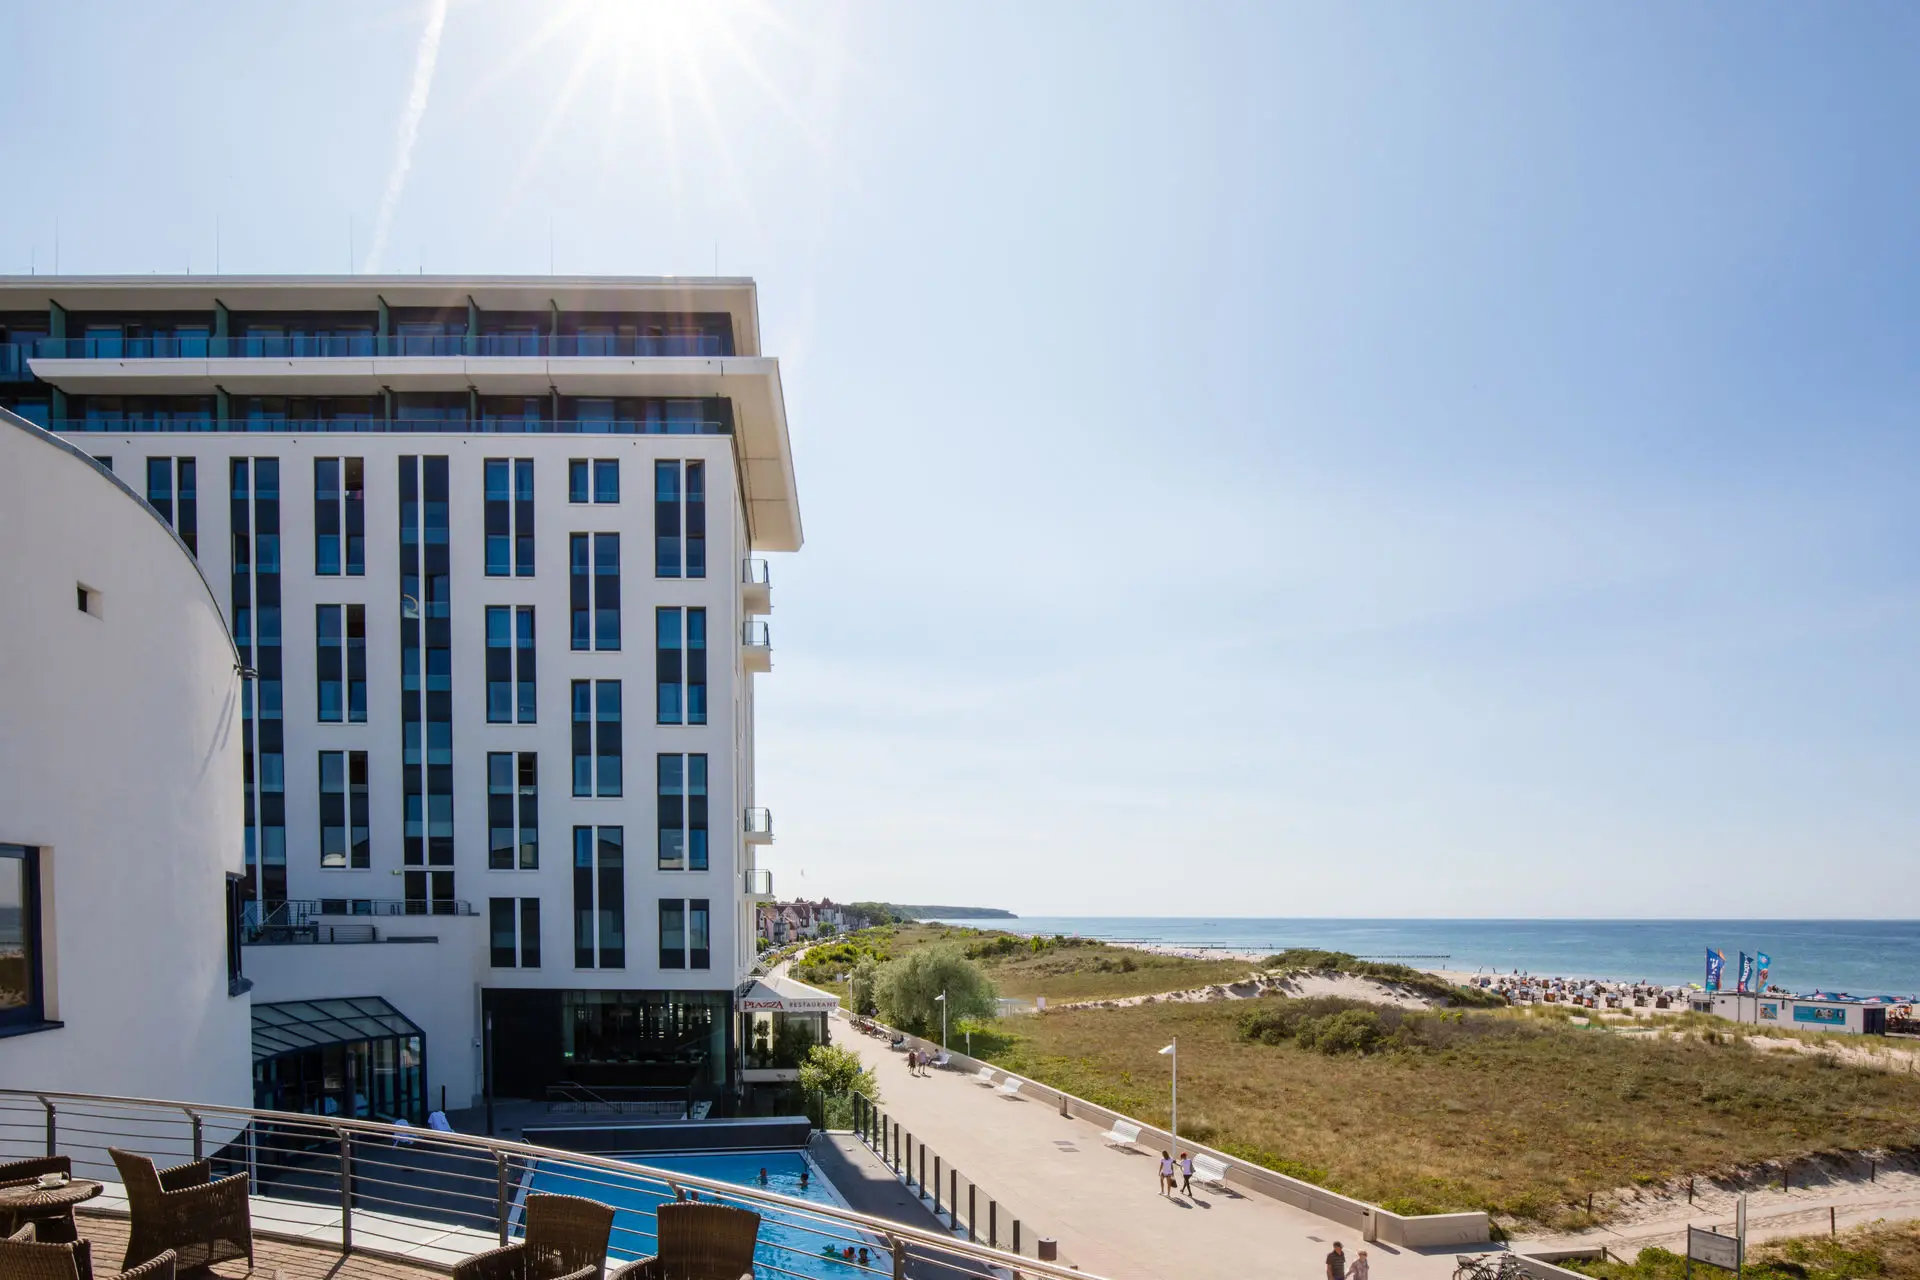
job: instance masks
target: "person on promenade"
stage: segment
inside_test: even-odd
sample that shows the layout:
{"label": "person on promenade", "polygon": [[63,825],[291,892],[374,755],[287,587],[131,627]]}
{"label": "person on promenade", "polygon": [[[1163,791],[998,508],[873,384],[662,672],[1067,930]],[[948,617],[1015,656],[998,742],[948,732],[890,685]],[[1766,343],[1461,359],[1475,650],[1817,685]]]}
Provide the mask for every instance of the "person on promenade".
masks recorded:
{"label": "person on promenade", "polygon": [[1368,1280],[1369,1272],[1368,1252],[1364,1249],[1360,1249],[1346,1271],[1346,1280]]}
{"label": "person on promenade", "polygon": [[1181,1193],[1191,1195],[1191,1178],[1194,1172],[1194,1160],[1191,1154],[1183,1151],[1179,1157],[1179,1170],[1181,1178]]}
{"label": "person on promenade", "polygon": [[917,1052],[910,1047],[906,1055],[906,1063],[908,1067],[910,1077],[917,1075]]}
{"label": "person on promenade", "polygon": [[1346,1265],[1347,1261],[1341,1242],[1335,1241],[1331,1251],[1325,1258],[1327,1280],[1345,1280]]}
{"label": "person on promenade", "polygon": [[1159,1166],[1160,1193],[1164,1196],[1171,1194],[1174,1188],[1175,1176],[1175,1164],[1170,1152],[1163,1150]]}

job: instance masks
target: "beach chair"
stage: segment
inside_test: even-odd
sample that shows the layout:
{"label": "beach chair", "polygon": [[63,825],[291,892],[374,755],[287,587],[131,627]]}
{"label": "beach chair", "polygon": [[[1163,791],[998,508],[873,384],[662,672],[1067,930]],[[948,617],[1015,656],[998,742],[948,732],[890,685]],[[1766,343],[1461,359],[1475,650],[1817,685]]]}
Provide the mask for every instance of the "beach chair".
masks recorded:
{"label": "beach chair", "polygon": [[1110,1145],[1129,1147],[1140,1145],[1141,1130],[1140,1126],[1125,1120],[1117,1119],[1110,1130],[1101,1136]]}
{"label": "beach chair", "polygon": [[1222,1161],[1206,1155],[1195,1155],[1194,1160],[1194,1178],[1203,1184],[1217,1187],[1223,1191],[1227,1189],[1226,1182],[1229,1170],[1227,1165]]}
{"label": "beach chair", "polygon": [[1016,1099],[1020,1095],[1021,1079],[1008,1073],[1003,1079],[996,1092],[1003,1096]]}
{"label": "beach chair", "polygon": [[983,1085],[992,1086],[994,1082],[994,1068],[983,1066],[975,1073],[975,1081]]}

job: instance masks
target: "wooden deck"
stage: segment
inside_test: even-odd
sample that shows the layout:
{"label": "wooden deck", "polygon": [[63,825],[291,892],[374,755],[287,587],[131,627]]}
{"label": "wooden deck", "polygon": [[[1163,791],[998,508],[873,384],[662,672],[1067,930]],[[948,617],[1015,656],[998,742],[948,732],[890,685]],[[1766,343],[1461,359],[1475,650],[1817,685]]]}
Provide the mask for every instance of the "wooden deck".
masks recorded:
{"label": "wooden deck", "polygon": [[[336,1246],[298,1242],[255,1234],[255,1264],[250,1271],[244,1259],[220,1264],[207,1273],[226,1280],[438,1280],[446,1280],[447,1268],[357,1250],[344,1257]],[[128,1219],[121,1216],[82,1210],[75,1218],[80,1235],[91,1242],[95,1275],[112,1275],[118,1273],[128,1238]]]}

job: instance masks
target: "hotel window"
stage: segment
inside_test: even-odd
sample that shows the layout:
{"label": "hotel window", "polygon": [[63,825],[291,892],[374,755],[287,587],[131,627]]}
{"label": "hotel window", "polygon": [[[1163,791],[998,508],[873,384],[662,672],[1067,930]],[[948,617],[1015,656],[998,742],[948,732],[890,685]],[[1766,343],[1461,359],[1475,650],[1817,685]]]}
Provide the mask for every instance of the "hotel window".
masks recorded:
{"label": "hotel window", "polygon": [[230,594],[233,634],[241,665],[252,668],[256,676],[242,685],[243,833],[248,898],[274,906],[287,900],[281,593],[279,459],[242,457],[229,459]]}
{"label": "hotel window", "polygon": [[172,526],[190,551],[197,557],[197,464],[194,458],[148,457],[147,462],[147,500]]}
{"label": "hotel window", "polygon": [[536,752],[492,752],[487,755],[489,798],[489,870],[533,870],[538,868],[538,770]]}
{"label": "hotel window", "polygon": [[486,611],[486,640],[487,718],[489,723],[536,723],[537,689],[534,612],[533,606],[487,606]]}
{"label": "hotel window", "polygon": [[619,500],[619,463],[617,459],[572,459],[569,463],[569,502],[575,504],[617,504]]}
{"label": "hotel window", "polygon": [[0,843],[0,1028],[33,1024],[44,1020],[41,908],[39,881],[39,849]]}
{"label": "hotel window", "polygon": [[324,869],[370,869],[370,818],[368,766],[368,753],[364,751],[327,751],[319,753],[321,849],[320,865]]}
{"label": "hotel window", "polygon": [[489,902],[490,932],[490,963],[492,967],[536,969],[540,967],[540,900],[536,898],[491,898]]}
{"label": "hotel window", "polygon": [[655,464],[655,548],[656,576],[663,578],[705,578],[705,532],[704,465],[699,461],[657,460]]}
{"label": "hotel window", "polygon": [[532,459],[486,459],[485,464],[485,572],[487,576],[534,576],[534,472]]}
{"label": "hotel window", "polygon": [[574,910],[575,968],[625,968],[624,844],[623,827],[574,827]]}
{"label": "hotel window", "polygon": [[448,457],[405,455],[398,459],[399,479],[403,768],[403,891],[411,911],[446,913],[454,911],[454,821],[450,579],[448,511],[450,492]]}
{"label": "hotel window", "polygon": [[621,646],[621,609],[620,546],[618,533],[574,533],[570,540],[570,601],[572,612],[571,649],[576,650],[618,651]]}
{"label": "hotel window", "polygon": [[572,681],[572,717],[573,795],[577,797],[620,797],[623,793],[623,759],[621,721],[621,682],[616,680]]}
{"label": "hotel window", "polygon": [[323,576],[364,576],[365,568],[364,459],[355,457],[314,459],[315,486],[315,574]]}
{"label": "hotel window", "polygon": [[708,969],[711,965],[709,900],[664,899],[659,901],[659,968],[664,969]]}
{"label": "hotel window", "polygon": [[708,758],[705,754],[662,754],[657,757],[658,835],[657,866],[660,870],[706,871],[709,865],[708,810],[707,786]]}
{"label": "hotel window", "polygon": [[367,677],[365,623],[365,605],[320,605],[316,607],[318,720],[327,723],[364,723],[367,719]]}
{"label": "hotel window", "polygon": [[699,725],[707,723],[706,610],[702,608],[659,607],[656,615],[657,723]]}

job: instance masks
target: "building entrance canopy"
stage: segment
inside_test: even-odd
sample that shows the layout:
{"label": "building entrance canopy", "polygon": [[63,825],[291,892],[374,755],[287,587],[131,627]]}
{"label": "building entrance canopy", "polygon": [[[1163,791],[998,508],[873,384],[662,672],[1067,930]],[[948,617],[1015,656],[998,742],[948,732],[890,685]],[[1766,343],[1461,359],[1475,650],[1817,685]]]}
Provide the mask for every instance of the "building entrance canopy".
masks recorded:
{"label": "building entrance canopy", "polygon": [[740,989],[736,1003],[742,1013],[766,1012],[793,1013],[831,1013],[839,1007],[839,999],[826,992],[784,978],[752,979]]}

